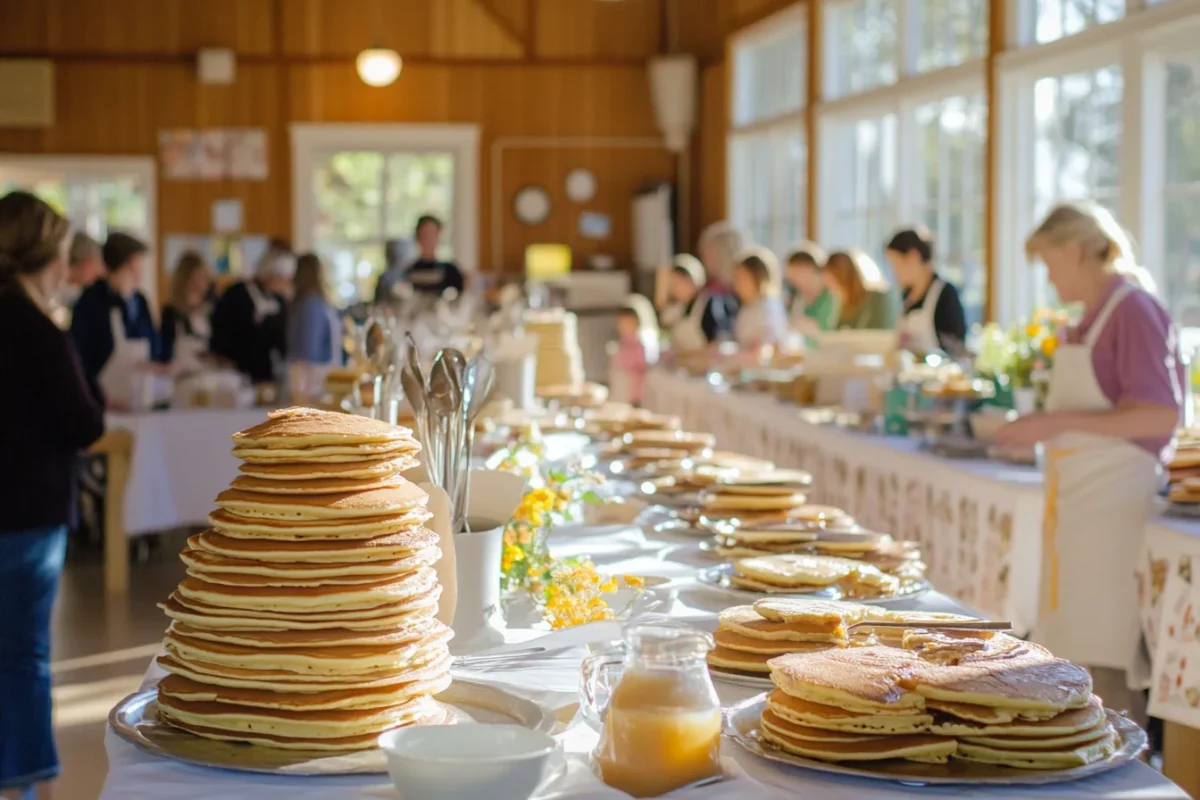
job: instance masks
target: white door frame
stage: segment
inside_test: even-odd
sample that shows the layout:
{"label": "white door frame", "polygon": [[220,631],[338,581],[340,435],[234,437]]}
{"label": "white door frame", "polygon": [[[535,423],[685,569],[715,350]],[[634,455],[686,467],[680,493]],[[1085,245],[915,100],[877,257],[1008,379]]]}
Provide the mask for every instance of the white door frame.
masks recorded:
{"label": "white door frame", "polygon": [[431,125],[427,124],[303,124],[290,125],[292,153],[293,246],[304,252],[313,248],[314,211],[313,168],[319,158],[332,153],[357,150],[388,152],[451,151],[455,156],[453,242],[456,261],[464,271],[476,272],[478,263],[479,126],[466,124]]}
{"label": "white door frame", "polygon": [[146,231],[137,233],[144,235],[151,250],[142,280],[142,288],[152,309],[157,307],[160,259],[158,252],[156,160],[152,156],[106,156],[38,155],[10,153],[0,153],[0,178],[13,174],[18,180],[40,176],[73,178],[132,177],[146,197]]}

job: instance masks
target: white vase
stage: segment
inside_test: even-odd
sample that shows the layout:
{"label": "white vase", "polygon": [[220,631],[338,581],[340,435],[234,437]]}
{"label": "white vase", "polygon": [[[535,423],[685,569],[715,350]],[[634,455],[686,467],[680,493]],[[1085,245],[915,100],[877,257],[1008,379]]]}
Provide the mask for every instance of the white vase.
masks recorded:
{"label": "white vase", "polygon": [[476,652],[505,643],[504,624],[500,601],[500,566],[504,529],[502,525],[481,530],[459,533],[454,536],[456,555],[456,579],[458,594],[453,626],[454,636],[450,644],[451,653],[458,655]]}
{"label": "white vase", "polygon": [[1021,416],[1032,414],[1036,412],[1037,390],[1033,387],[1020,387],[1013,389],[1013,397],[1014,407],[1018,415]]}

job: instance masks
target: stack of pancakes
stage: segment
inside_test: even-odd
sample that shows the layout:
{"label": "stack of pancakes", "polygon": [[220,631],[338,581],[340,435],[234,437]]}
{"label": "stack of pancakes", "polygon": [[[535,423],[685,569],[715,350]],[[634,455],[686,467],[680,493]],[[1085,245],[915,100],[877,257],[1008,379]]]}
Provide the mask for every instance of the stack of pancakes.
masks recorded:
{"label": "stack of pancakes", "polygon": [[828,513],[824,520],[802,519],[780,524],[742,527],[723,525],[716,528],[717,553],[730,558],[747,558],[785,554],[802,554],[838,556],[864,562],[894,577],[916,579],[923,578],[926,570],[918,543],[897,541],[886,535],[872,535],[840,530],[850,518],[836,516],[839,510],[807,505],[803,510],[814,509]]}
{"label": "stack of pancakes", "polygon": [[[1200,431],[1193,429],[1185,429],[1177,432],[1174,455],[1168,465],[1168,482],[1172,492],[1186,480],[1191,479],[1200,479]],[[1178,493],[1185,497],[1200,493],[1195,491],[1188,490]],[[1179,500],[1176,502],[1197,502],[1197,500]]]}
{"label": "stack of pancakes", "polygon": [[1188,477],[1169,485],[1168,498],[1170,502],[1187,505],[1195,505],[1200,504],[1200,477]]}
{"label": "stack of pancakes", "polygon": [[726,451],[709,451],[696,455],[690,455],[683,459],[666,460],[648,464],[643,471],[652,476],[642,485],[651,485],[655,494],[689,494],[709,489],[724,481],[732,480],[742,471],[763,471],[773,469],[773,463]]}
{"label": "stack of pancakes", "polygon": [[607,403],[601,407],[585,412],[582,417],[582,431],[595,439],[608,439],[620,437],[627,433],[636,431],[677,429],[681,425],[678,417],[657,414],[649,410],[636,408],[624,403]]}
{"label": "stack of pancakes", "polygon": [[893,596],[902,589],[902,580],[886,573],[868,563],[841,557],[803,554],[782,554],[741,559],[734,562],[733,573],[729,579],[733,585],[749,590],[767,593],[809,593],[836,587],[843,597],[854,599],[875,599]]}
{"label": "stack of pancakes", "polygon": [[801,513],[807,501],[806,493],[812,484],[812,476],[803,471],[771,469],[766,471],[740,470],[723,478],[701,495],[699,513],[701,522],[712,523],[727,521],[737,524],[769,524],[789,521]]}
{"label": "stack of pancakes", "polygon": [[427,529],[426,493],[400,475],[415,466],[418,447],[409,430],[357,416],[293,408],[271,413],[267,422],[234,435],[234,453],[244,462],[231,488],[218,496],[211,529],[190,538],[182,556],[188,575],[162,607],[172,620],[158,663],[171,674],[159,684],[158,704],[164,721],[204,737],[289,749],[329,751],[368,749],[382,732],[405,725],[443,723],[446,713],[431,697],[450,685],[449,629],[435,619],[441,589],[433,566],[441,556],[437,534]]}
{"label": "stack of pancakes", "polygon": [[763,599],[754,604],[728,608],[719,615],[718,629],[714,635],[715,647],[708,657],[709,666],[742,673],[767,675],[770,671],[768,662],[781,655],[873,643],[869,633],[851,637],[847,627],[867,619],[878,610],[858,604],[778,599]]}
{"label": "stack of pancakes", "polygon": [[687,467],[686,462],[709,455],[716,439],[708,433],[693,433],[674,430],[640,430],[628,432],[608,445],[605,451],[607,457],[624,462],[627,470],[640,470],[651,466],[657,474],[671,470],[681,471]]}
{"label": "stack of pancakes", "polygon": [[774,658],[768,664],[774,686],[761,719],[760,734],[765,743],[800,757],[837,762],[864,762],[899,759],[944,765],[951,758],[1024,769],[1062,769],[1084,765],[1110,756],[1118,743],[1085,669],[1051,655],[1046,649],[1003,635],[971,639],[924,633],[906,637],[907,649],[880,645],[799,653]]}
{"label": "stack of pancakes", "polygon": [[[579,344],[577,318],[575,314],[561,309],[545,310],[531,310],[524,313],[523,324],[526,334],[537,337],[537,351],[536,384],[539,397],[547,397],[541,390],[547,387],[577,387],[585,382],[581,348]],[[594,405],[601,405],[607,396],[606,392]]]}

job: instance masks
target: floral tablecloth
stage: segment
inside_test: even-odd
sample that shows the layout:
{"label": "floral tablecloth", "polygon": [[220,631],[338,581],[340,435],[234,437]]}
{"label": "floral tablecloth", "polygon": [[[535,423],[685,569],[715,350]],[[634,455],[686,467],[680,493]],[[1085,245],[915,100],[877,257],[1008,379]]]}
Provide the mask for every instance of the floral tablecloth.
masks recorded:
{"label": "floral tablecloth", "polygon": [[713,432],[720,447],[771,460],[780,466],[805,468],[816,477],[812,501],[843,507],[868,527],[920,542],[933,584],[950,596],[997,619],[1011,620],[1018,631],[1030,631],[1036,621],[1043,502],[1042,475],[1037,469],[980,460],[952,460],[924,453],[913,439],[868,435],[802,421],[799,410],[764,394],[719,390],[700,379],[658,371],[647,377],[644,404],[651,409],[680,416],[685,429]]}
{"label": "floral tablecloth", "polygon": [[1152,522],[1146,533],[1143,569],[1139,571],[1139,597],[1153,669],[1150,709],[1151,715],[1194,728],[1200,728],[1200,584],[1194,578],[1200,571],[1200,520],[1160,517]]}

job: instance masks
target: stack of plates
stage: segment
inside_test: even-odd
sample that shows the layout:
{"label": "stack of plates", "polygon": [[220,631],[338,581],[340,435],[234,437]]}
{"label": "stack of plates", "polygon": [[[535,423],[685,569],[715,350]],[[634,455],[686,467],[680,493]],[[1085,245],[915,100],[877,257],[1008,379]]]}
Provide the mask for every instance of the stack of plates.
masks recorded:
{"label": "stack of plates", "polygon": [[189,574],[162,607],[172,619],[158,663],[171,674],[158,685],[158,706],[165,722],[200,736],[290,749],[335,751],[371,748],[381,732],[406,725],[442,723],[446,713],[431,697],[450,685],[449,629],[435,619],[441,589],[433,566],[440,557],[436,534],[422,526],[429,518],[425,493],[400,475],[416,465],[417,444],[407,429],[356,416],[294,408],[272,413],[265,423],[234,435],[234,454],[244,462],[231,488],[218,496],[211,529],[191,538],[182,556]]}

